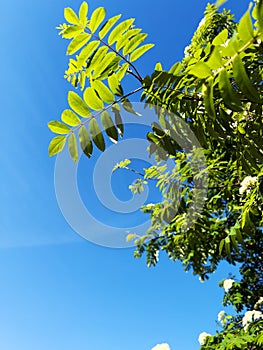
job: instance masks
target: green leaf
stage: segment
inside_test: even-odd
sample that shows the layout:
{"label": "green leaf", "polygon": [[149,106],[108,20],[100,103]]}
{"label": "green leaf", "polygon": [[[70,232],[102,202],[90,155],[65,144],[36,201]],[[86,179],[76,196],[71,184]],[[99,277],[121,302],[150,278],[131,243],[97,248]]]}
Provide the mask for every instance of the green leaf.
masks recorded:
{"label": "green leaf", "polygon": [[92,57],[90,62],[89,63],[89,68],[90,70],[94,70],[97,66],[103,59],[107,53],[108,49],[108,47],[102,46],[104,47],[99,47],[99,48],[96,53]]}
{"label": "green leaf", "polygon": [[83,28],[79,26],[76,25],[68,27],[64,32],[63,30],[62,36],[63,38],[70,39],[75,37],[80,34],[83,30]]}
{"label": "green leaf", "polygon": [[92,14],[90,19],[89,28],[93,34],[96,31],[99,26],[103,21],[106,15],[106,13],[105,8],[101,7],[100,7],[96,9],[95,10]]}
{"label": "green leaf", "polygon": [[100,97],[103,101],[109,104],[115,101],[115,98],[113,94],[109,89],[103,82],[97,80],[92,83],[92,86],[96,91]]}
{"label": "green leaf", "polygon": [[120,112],[116,107],[118,105],[114,105],[112,108],[112,110],[115,116],[115,124],[117,128],[118,132],[121,138],[123,135],[124,131],[124,127],[123,122],[121,117]]}
{"label": "green leaf", "polygon": [[226,28],[224,29],[213,39],[212,44],[213,45],[215,46],[222,45],[225,43],[228,37],[228,31]]}
{"label": "green leaf", "polygon": [[228,235],[225,239],[225,247],[226,253],[229,259],[231,259],[231,254],[230,239]]}
{"label": "green leaf", "polygon": [[71,126],[78,126],[81,122],[81,121],[77,115],[73,112],[71,110],[67,109],[62,112],[61,119],[63,122]]}
{"label": "green leaf", "polygon": [[70,155],[74,162],[77,162],[78,160],[78,149],[77,144],[76,137],[74,133],[73,133],[69,136],[68,143],[68,147]]}
{"label": "green leaf", "polygon": [[91,35],[86,33],[82,33],[78,35],[70,42],[70,43],[67,50],[67,55],[71,55],[78,51],[81,48],[88,42],[91,37]]}
{"label": "green leaf", "polygon": [[109,31],[119,19],[121,17],[121,13],[120,15],[117,15],[111,18],[106,22],[105,23],[102,27],[99,32],[99,36],[101,40],[102,39],[106,36]]}
{"label": "green leaf", "polygon": [[222,67],[223,65],[223,63],[221,55],[219,48],[220,47],[215,47],[212,52],[212,53],[209,58],[207,62],[206,62],[210,69],[212,70],[216,70]]}
{"label": "green leaf", "polygon": [[146,39],[148,35],[142,33],[137,35],[133,38],[130,40],[128,42],[123,49],[123,55],[125,56],[130,53],[134,50]]}
{"label": "green leaf", "polygon": [[239,36],[242,41],[247,42],[251,40],[254,36],[253,26],[250,14],[250,8],[243,16],[240,21],[238,25],[238,32]]}
{"label": "green leaf", "polygon": [[69,23],[79,25],[79,19],[75,12],[73,11],[74,10],[68,7],[64,9],[64,16],[65,18]]}
{"label": "green leaf", "polygon": [[135,61],[139,58],[145,53],[153,47],[154,47],[154,44],[146,44],[142,46],[137,49],[133,52],[131,53],[130,58],[130,62],[134,62]]}
{"label": "green leaf", "polygon": [[256,17],[258,27],[262,38],[263,32],[263,0],[258,0],[258,1],[255,7],[255,19]]}
{"label": "green leaf", "polygon": [[104,111],[101,116],[101,121],[105,131],[106,131],[106,133],[109,137],[112,142],[115,143],[118,141],[118,132],[108,112]]}
{"label": "green leaf", "polygon": [[118,96],[122,96],[123,95],[123,91],[118,78],[117,78],[116,74],[112,74],[112,75],[108,77],[108,83],[111,90],[114,94]]}
{"label": "green leaf", "polygon": [[220,242],[219,247],[219,255],[223,254],[222,253],[223,248],[225,243],[225,241],[223,238]]}
{"label": "green leaf", "polygon": [[154,70],[157,71],[163,71],[162,65],[159,61],[158,63],[156,63]]}
{"label": "green leaf", "polygon": [[102,101],[98,96],[95,91],[94,88],[90,87],[89,87],[85,89],[84,94],[83,96],[85,101],[90,108],[94,110],[101,110],[104,106],[103,102]]}
{"label": "green leaf", "polygon": [[79,18],[82,25],[85,26],[87,23],[88,6],[87,2],[84,1],[81,5],[79,11]]}
{"label": "green leaf", "polygon": [[219,77],[219,83],[218,81],[219,90],[223,99],[225,106],[230,109],[237,112],[241,112],[243,110],[241,101],[240,100],[238,96],[235,92],[231,86],[228,75],[226,70],[224,68],[224,70],[220,72]]}
{"label": "green leaf", "polygon": [[95,118],[92,118],[89,124],[89,128],[91,136],[95,144],[99,150],[104,151],[105,149],[105,142],[101,130],[97,121]]}
{"label": "green leaf", "polygon": [[63,123],[62,123],[58,121],[50,121],[48,124],[49,129],[53,132],[59,134],[68,134],[71,130],[68,126]]}
{"label": "green leaf", "polygon": [[137,234],[130,234],[132,233],[128,234],[126,238],[126,242],[129,242],[133,240],[137,237]]}
{"label": "green leaf", "polygon": [[135,29],[130,29],[126,31],[123,35],[120,36],[116,43],[116,50],[120,50],[127,44],[128,40],[141,32],[141,29],[139,28],[133,28]]}
{"label": "green leaf", "polygon": [[116,54],[114,52],[110,52],[105,55],[105,56],[96,66],[94,70],[94,73],[93,78],[95,79],[101,75],[107,68],[116,57]]}
{"label": "green leaf", "polygon": [[78,58],[78,62],[82,65],[83,65],[92,53],[97,49],[100,44],[100,42],[99,40],[95,40],[93,41],[92,41],[85,46],[80,53]]}
{"label": "green leaf", "polygon": [[243,128],[241,124],[238,124],[238,132],[239,130],[240,134],[245,135],[246,133],[245,129]]}
{"label": "green leaf", "polygon": [[79,139],[81,148],[85,155],[89,157],[90,158],[92,154],[93,149],[93,145],[90,138],[87,130],[85,126],[82,126],[79,131]]}
{"label": "green leaf", "polygon": [[238,55],[233,62],[233,74],[236,82],[240,89],[248,99],[252,102],[260,102],[260,97],[258,92],[254,86],[252,84],[246,72],[245,68],[241,59]]}
{"label": "green leaf", "polygon": [[91,113],[87,105],[86,104],[79,95],[72,91],[69,91],[68,96],[68,103],[71,108],[78,114],[83,117],[87,118],[89,117]]}
{"label": "green leaf", "polygon": [[211,70],[207,64],[203,62],[197,62],[194,66],[190,68],[189,73],[201,79],[205,79],[212,75],[212,71]]}
{"label": "green leaf", "polygon": [[66,136],[57,136],[52,139],[49,145],[48,152],[49,152],[49,156],[52,156],[57,154],[61,152],[63,149],[65,145],[66,141]]}
{"label": "green leaf", "polygon": [[202,85],[202,91],[204,103],[206,111],[206,112],[210,118],[214,120],[216,117],[215,108],[214,110],[213,93],[213,80],[211,79],[210,78],[207,82]]}
{"label": "green leaf", "polygon": [[108,44],[111,45],[115,43],[120,37],[133,23],[135,19],[133,18],[129,19],[128,19],[118,24],[113,30],[110,34],[108,40]]}

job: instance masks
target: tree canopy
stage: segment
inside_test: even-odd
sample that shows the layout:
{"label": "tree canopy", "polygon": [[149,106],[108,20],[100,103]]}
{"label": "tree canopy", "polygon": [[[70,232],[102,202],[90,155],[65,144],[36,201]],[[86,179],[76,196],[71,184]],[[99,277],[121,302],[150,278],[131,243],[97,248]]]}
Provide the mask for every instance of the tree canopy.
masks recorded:
{"label": "tree canopy", "polygon": [[[134,63],[154,45],[146,42],[147,35],[136,27],[134,18],[121,20],[121,14],[105,20],[106,12],[102,6],[88,16],[88,4],[83,2],[77,15],[71,8],[65,8],[64,15],[67,22],[58,26],[59,34],[70,41],[66,52],[70,57],[65,77],[80,94],[72,90],[68,94],[69,108],[62,112],[60,121],[51,121],[48,125],[51,131],[57,134],[50,142],[48,153],[52,156],[61,152],[66,144],[73,161],[77,162],[79,157],[78,143],[86,156],[91,158],[94,145],[101,151],[105,150],[105,137],[116,143],[123,135],[122,110],[137,114],[128,98],[139,92],[146,107],[154,109],[158,117],[152,125],[152,131],[146,135],[149,142],[149,153],[155,157],[158,164],[143,170],[141,177],[131,188],[136,193],[141,192],[146,181],[155,181],[162,194],[162,201],[141,208],[151,218],[151,225],[144,236],[129,235],[128,239],[134,239],[136,245],[135,256],[140,258],[145,252],[148,266],[157,264],[159,250],[165,251],[170,259],[181,261],[186,270],[191,270],[203,280],[215,271],[220,261],[225,260],[231,264],[239,264],[241,277],[239,281],[232,279],[220,282],[225,289],[224,305],[232,304],[237,312],[234,316],[221,313],[219,320],[222,328],[214,337],[204,333],[199,340],[203,349],[263,349],[263,301],[263,243],[262,239],[263,141],[262,115],[263,69],[263,1],[259,0],[249,5],[247,11],[237,23],[230,11],[208,4],[202,20],[185,52],[185,57],[167,70],[163,69],[161,63],[156,63],[155,71],[143,78]],[[122,81],[129,76],[138,80],[138,88],[125,94]],[[200,147],[188,147],[189,136],[185,124],[197,138]],[[115,167],[133,169],[129,161],[124,161]],[[169,171],[165,163],[168,159],[173,161],[173,169]],[[230,288],[225,288],[227,281],[231,284]],[[200,159],[204,160],[200,168]]]}

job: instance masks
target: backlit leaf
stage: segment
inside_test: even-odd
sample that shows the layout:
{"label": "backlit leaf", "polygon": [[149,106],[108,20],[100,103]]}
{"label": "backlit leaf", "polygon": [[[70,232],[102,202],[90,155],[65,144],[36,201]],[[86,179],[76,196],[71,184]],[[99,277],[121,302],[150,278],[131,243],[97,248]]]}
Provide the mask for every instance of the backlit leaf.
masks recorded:
{"label": "backlit leaf", "polygon": [[99,150],[104,151],[105,149],[105,143],[102,132],[96,119],[94,118],[92,118],[89,124],[89,128],[91,136],[95,144]]}
{"label": "backlit leaf", "polygon": [[133,18],[129,19],[128,19],[118,24],[112,31],[109,36],[108,40],[108,44],[111,45],[115,43],[126,30],[130,28],[130,27],[133,23],[135,19]]}
{"label": "backlit leaf", "polygon": [[74,162],[77,162],[78,160],[78,149],[77,144],[76,137],[74,133],[73,133],[69,136],[68,143],[68,147],[70,155]]}
{"label": "backlit leaf", "polygon": [[57,136],[52,139],[49,145],[48,152],[49,152],[49,156],[52,156],[57,154],[61,152],[63,149],[65,145],[66,141],[66,136]]}
{"label": "backlit leaf", "polygon": [[78,51],[81,48],[88,42],[91,36],[91,35],[86,33],[82,33],[78,35],[70,42],[70,43],[67,50],[67,55],[71,55]]}
{"label": "backlit leaf", "polygon": [[92,83],[92,86],[96,91],[99,95],[101,99],[105,102],[109,104],[113,102],[114,102],[115,98],[113,94],[109,89],[103,82],[97,80]]}
{"label": "backlit leaf", "polygon": [[106,131],[106,133],[109,137],[112,142],[116,143],[118,140],[118,132],[108,112],[104,111],[101,116],[101,121],[105,131]]}
{"label": "backlit leaf", "polygon": [[116,16],[115,16],[109,19],[102,27],[99,32],[99,36],[101,40],[102,39],[106,36],[109,31],[119,19],[121,16],[122,15],[118,15]]}
{"label": "backlit leaf", "polygon": [[203,62],[198,62],[189,70],[189,74],[195,75],[197,77],[201,79],[205,79],[212,75],[212,71],[211,70],[207,64]]}
{"label": "backlit leaf", "polygon": [[82,126],[79,130],[79,139],[81,148],[85,155],[86,155],[90,158],[92,154],[93,149],[93,145],[90,138],[87,130],[85,126]]}
{"label": "backlit leaf", "polygon": [[139,58],[145,53],[153,47],[154,47],[154,44],[146,44],[138,48],[133,52],[131,53],[130,58],[130,62],[134,62],[135,61]]}
{"label": "backlit leaf", "polygon": [[87,23],[88,6],[87,2],[84,1],[81,5],[79,11],[79,18],[82,25],[85,26]]}
{"label": "backlit leaf", "polygon": [[95,91],[94,88],[90,87],[89,87],[85,89],[84,94],[83,96],[86,103],[91,109],[96,110],[101,110],[104,106],[103,102],[102,101],[98,96]]}
{"label": "backlit leaf", "polygon": [[78,94],[73,91],[69,91],[68,96],[68,103],[71,108],[78,114],[81,116],[86,118],[90,116],[91,113],[87,105]]}
{"label": "backlit leaf", "polygon": [[63,123],[62,123],[58,121],[50,121],[48,124],[49,129],[53,132],[59,134],[68,134],[71,130],[68,126]]}
{"label": "backlit leaf", "polygon": [[64,16],[65,18],[69,23],[78,25],[79,23],[79,19],[75,12],[74,13],[73,9],[69,8],[69,7],[64,9]]}
{"label": "backlit leaf", "polygon": [[73,112],[71,110],[67,109],[62,112],[61,119],[63,122],[71,126],[78,126],[81,122],[80,118]]}
{"label": "backlit leaf", "polygon": [[101,7],[100,7],[96,9],[95,9],[91,16],[89,25],[90,31],[94,33],[97,29],[99,26],[103,21],[106,15],[106,13],[105,8]]}

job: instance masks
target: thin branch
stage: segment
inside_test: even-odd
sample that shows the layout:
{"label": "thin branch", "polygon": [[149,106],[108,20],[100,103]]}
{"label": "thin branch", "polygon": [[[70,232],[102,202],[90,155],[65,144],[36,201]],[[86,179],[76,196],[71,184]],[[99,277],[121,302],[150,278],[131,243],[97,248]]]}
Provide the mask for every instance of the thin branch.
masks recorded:
{"label": "thin branch", "polygon": [[101,42],[101,44],[102,44],[107,47],[112,51],[118,55],[120,57],[132,67],[136,74],[133,74],[136,79],[138,79],[142,84],[143,79],[140,74],[136,68],[126,57],[121,54],[111,46],[108,44],[103,40],[93,33],[88,29],[88,34],[91,34],[92,37]]}
{"label": "thin branch", "polygon": [[[142,90],[143,88],[143,86],[140,87],[132,91],[121,97],[120,98],[109,105],[105,107],[98,112],[92,115],[79,125],[71,130],[71,133],[73,133],[86,124],[93,118],[95,118],[105,111],[106,111],[111,108],[116,104],[117,104],[128,97]],[[68,136],[70,134],[69,132]]]}

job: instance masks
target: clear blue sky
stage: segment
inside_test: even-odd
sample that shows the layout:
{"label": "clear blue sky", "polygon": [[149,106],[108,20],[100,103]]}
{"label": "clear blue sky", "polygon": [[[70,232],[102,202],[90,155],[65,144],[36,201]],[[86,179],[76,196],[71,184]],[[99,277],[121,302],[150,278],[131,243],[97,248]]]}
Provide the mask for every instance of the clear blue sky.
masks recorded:
{"label": "clear blue sky", "polygon": [[[225,265],[204,284],[190,274],[185,274],[181,266],[171,262],[162,254],[157,268],[147,269],[144,259],[134,261],[132,249],[111,249],[95,245],[83,239],[72,230],[62,215],[56,200],[54,188],[54,169],[55,159],[48,159],[47,148],[51,135],[46,126],[48,120],[58,118],[62,110],[67,107],[66,98],[69,86],[62,76],[67,63],[65,56],[66,42],[58,37],[55,29],[56,25],[63,22],[63,8],[69,6],[77,9],[81,2],[69,0],[23,1],[3,1],[1,8],[1,102],[2,127],[0,155],[1,159],[0,264],[0,349],[8,350],[150,350],[156,343],[168,342],[173,350],[190,350],[198,348],[197,338],[201,331],[214,332],[217,313],[221,310],[220,302],[223,293],[217,286],[218,281],[226,276],[229,270]],[[157,46],[137,64],[143,74],[151,73],[156,61],[161,61],[166,69],[182,57],[183,52],[201,18],[206,4],[205,0],[129,1],[90,0],[89,4],[92,9],[102,5],[106,8],[109,16],[122,13],[124,18],[136,17],[136,24],[149,34],[149,40]],[[248,1],[232,0],[225,5],[240,17],[248,5]],[[81,171],[80,188],[91,179]],[[118,179],[123,187],[126,180]]]}

